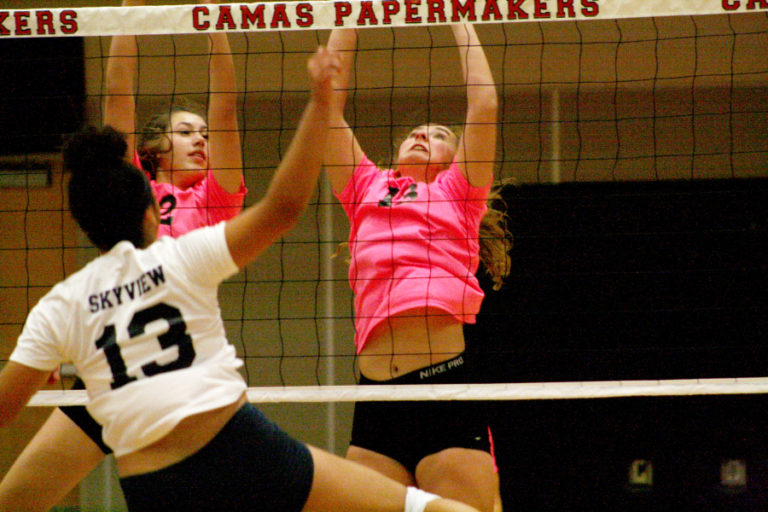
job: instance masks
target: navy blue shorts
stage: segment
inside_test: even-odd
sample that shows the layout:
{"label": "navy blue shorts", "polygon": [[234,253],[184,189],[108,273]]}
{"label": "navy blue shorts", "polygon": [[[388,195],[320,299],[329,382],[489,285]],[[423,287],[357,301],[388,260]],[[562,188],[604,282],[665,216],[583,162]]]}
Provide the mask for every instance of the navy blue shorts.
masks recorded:
{"label": "navy blue shorts", "polygon": [[[427,456],[449,448],[466,448],[491,452],[488,427],[487,406],[470,401],[378,401],[374,402],[359,402],[355,404],[352,432],[350,444],[387,456],[397,461],[413,474],[418,463]],[[467,383],[470,379],[465,354],[451,360],[386,381],[373,381],[361,376],[360,385],[403,384],[436,384]]]}
{"label": "navy blue shorts", "polygon": [[[105,455],[112,453],[112,450],[103,442],[102,433],[102,426],[90,415],[85,406],[63,406],[59,409],[65,414],[87,435],[96,443]],[[78,390],[85,389],[84,382],[78,377],[75,381],[71,389]]]}
{"label": "navy blue shorts", "polygon": [[145,511],[164,511],[257,510],[267,512],[298,512],[302,510],[311,489],[314,470],[313,460],[308,448],[281,430],[252,404],[245,404],[217,435],[201,450],[178,463],[154,472],[124,478],[120,480],[130,512]]}

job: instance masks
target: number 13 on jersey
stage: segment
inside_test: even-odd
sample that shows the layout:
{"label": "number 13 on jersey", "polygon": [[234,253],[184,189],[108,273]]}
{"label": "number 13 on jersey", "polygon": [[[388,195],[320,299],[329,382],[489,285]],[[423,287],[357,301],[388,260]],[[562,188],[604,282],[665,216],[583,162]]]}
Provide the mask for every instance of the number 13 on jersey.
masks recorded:
{"label": "number 13 on jersey", "polygon": [[[143,335],[147,325],[154,321],[163,320],[167,322],[169,328],[156,338],[162,350],[177,347],[178,353],[176,359],[165,364],[150,362],[140,367],[145,377],[149,377],[161,373],[177,370],[191,366],[196,354],[190,337],[180,311],[176,308],[167,304],[162,303],[137,311],[133,316],[127,328],[127,335],[130,340]],[[95,342],[96,347],[103,350],[111,371],[113,379],[111,385],[112,390],[117,389],[137,379],[141,376],[129,375],[125,361],[122,354],[117,332],[114,324],[108,324],[101,335]]]}

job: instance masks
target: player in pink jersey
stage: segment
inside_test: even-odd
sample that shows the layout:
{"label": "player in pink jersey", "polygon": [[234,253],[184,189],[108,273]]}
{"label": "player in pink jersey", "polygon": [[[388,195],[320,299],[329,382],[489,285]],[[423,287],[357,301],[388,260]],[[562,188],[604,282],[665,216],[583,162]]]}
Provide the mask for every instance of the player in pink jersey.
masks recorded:
{"label": "player in pink jersey", "polygon": [[[243,182],[241,145],[237,116],[235,69],[226,33],[213,33],[206,36],[209,40],[209,92],[207,113],[193,103],[176,104],[150,118],[136,135],[136,107],[133,95],[138,49],[136,38],[128,36],[113,37],[106,73],[106,97],[103,122],[128,135],[128,153],[125,158],[132,161],[138,156],[145,171],[149,173],[153,189],[160,205],[162,218],[161,235],[177,236],[197,227],[214,224],[232,217],[241,211],[246,190]],[[144,1],[124,0],[123,5],[142,5]]]}
{"label": "player in pink jersey", "polygon": [[[400,145],[395,167],[381,170],[368,159],[343,115],[349,71],[356,43],[356,33],[351,29],[333,31],[327,46],[343,55],[344,88],[337,91],[325,164],[332,186],[350,220],[350,283],[355,295],[355,335],[361,384],[455,383],[472,381],[474,369],[465,352],[464,323],[473,323],[484,295],[475,276],[482,253],[485,265],[498,285],[508,271],[506,233],[498,211],[488,212],[487,204],[494,176],[496,141],[497,95],[492,73],[479,40],[472,25],[453,25],[467,94],[467,109],[463,133],[459,136],[446,126],[429,123],[413,129]],[[428,402],[359,402],[355,408],[352,437],[347,457],[377,470],[397,481],[459,500],[487,512],[499,504],[499,485],[490,448],[487,420],[468,403]],[[486,223],[489,235],[480,236],[482,223]]]}
{"label": "player in pink jersey", "polygon": [[[307,63],[313,91],[292,140],[262,199],[231,220],[195,230],[179,238],[157,237],[161,213],[143,171],[122,160],[127,145],[121,134],[110,127],[85,129],[73,136],[63,150],[65,168],[70,171],[69,203],[74,219],[101,253],[81,270],[54,286],[32,309],[7,365],[0,371],[0,428],[13,419],[61,362],[70,359],[82,374],[90,399],[89,408],[104,425],[105,438],[114,449],[121,483],[131,512],[153,511],[246,510],[289,512],[367,511],[372,512],[478,512],[470,506],[399,484],[367,468],[291,438],[246,399],[246,383],[237,369],[243,364],[227,339],[216,293],[219,283],[253,261],[299,220],[314,192],[321,165],[338,58],[321,46]],[[142,293],[127,293],[139,281]],[[113,302],[97,299],[112,295]]]}
{"label": "player in pink jersey", "polygon": [[[236,216],[242,210],[245,192],[241,146],[236,109],[236,82],[234,65],[226,33],[209,34],[209,97],[207,114],[195,103],[182,103],[152,117],[136,136],[136,115],[134,75],[136,71],[138,50],[136,37],[130,36],[113,36],[106,73],[106,97],[103,123],[127,134],[127,144],[125,159],[148,173],[153,192],[160,206],[161,220],[159,235],[177,237],[196,228],[213,225]],[[10,495],[21,509],[36,510],[31,504],[46,510],[55,504],[93,469],[111,450],[103,443],[101,425],[94,421],[84,407],[56,408],[0,483],[0,505]],[[123,6],[144,5],[143,0],[124,0]]]}

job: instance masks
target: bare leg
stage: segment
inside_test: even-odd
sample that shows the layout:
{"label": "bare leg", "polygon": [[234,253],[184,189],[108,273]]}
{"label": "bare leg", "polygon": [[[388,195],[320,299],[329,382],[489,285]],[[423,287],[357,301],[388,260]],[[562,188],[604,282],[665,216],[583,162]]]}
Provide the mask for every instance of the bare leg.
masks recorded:
{"label": "bare leg", "polygon": [[[351,445],[347,452],[346,458],[373,469],[382,474],[407,486],[416,486],[428,492],[470,504],[484,511],[502,512],[502,506],[499,485],[498,474],[494,472],[491,458],[490,475],[487,471],[486,461],[489,457],[487,453],[473,450],[462,450],[456,449],[459,453],[448,451],[439,458],[437,453],[434,458],[426,457],[422,472],[419,486],[414,476],[398,462],[386,456],[370,450]],[[458,478],[447,478],[442,473],[446,468],[440,464],[447,459],[453,470],[459,472]],[[454,455],[460,458],[455,461],[460,465],[468,464],[470,468],[468,475],[465,467],[453,467],[451,459]],[[487,509],[489,486],[493,489],[493,504]],[[438,472],[430,477],[429,471]],[[432,479],[438,480],[432,483]]]}
{"label": "bare leg", "polygon": [[[312,489],[303,510],[307,512],[403,512],[406,490],[405,486],[386,477],[374,470],[313,447],[310,447],[315,467]],[[474,508],[451,500],[438,499],[428,503],[425,512],[478,512]]]}
{"label": "bare leg", "polygon": [[416,486],[416,482],[414,477],[402,464],[391,458],[376,452],[363,448],[352,445],[348,449],[346,456],[347,459],[371,468],[384,475],[406,486]]}
{"label": "bare leg", "polygon": [[498,477],[493,468],[493,459],[487,452],[461,448],[448,448],[437,453],[426,457],[420,462],[416,469],[416,479],[419,489],[468,504],[483,512],[493,512],[495,504],[499,495],[499,484]]}
{"label": "bare leg", "polygon": [[105,456],[97,445],[59,409],[55,409],[40,429],[19,456],[0,484],[0,510],[7,512],[19,511],[20,512],[47,511],[59,502],[67,493],[93,470]]}

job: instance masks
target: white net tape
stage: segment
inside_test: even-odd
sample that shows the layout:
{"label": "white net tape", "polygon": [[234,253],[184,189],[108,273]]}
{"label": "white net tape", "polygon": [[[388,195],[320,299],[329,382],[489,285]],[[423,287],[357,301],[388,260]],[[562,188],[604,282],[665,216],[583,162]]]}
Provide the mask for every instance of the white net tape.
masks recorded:
{"label": "white net tape", "polygon": [[[465,401],[589,399],[622,398],[631,397],[758,394],[768,393],[768,378],[731,378],[727,379],[700,379],[562,382],[483,384],[398,385],[355,386],[351,385],[325,386],[252,387],[247,390],[248,401],[255,403],[284,403],[288,402],[311,403],[409,400],[413,401],[432,400],[460,400]],[[83,405],[88,403],[87,393],[83,391],[39,391],[28,405],[39,406]]]}
{"label": "white net tape", "polygon": [[302,2],[270,2],[215,5],[194,5],[0,10],[0,37],[38,37],[182,34],[186,33],[306,30],[330,29],[343,26],[361,28],[440,25],[461,22],[484,23],[503,23],[608,19],[746,13],[767,9],[765,3],[736,0],[587,0],[569,1],[487,0],[419,1],[407,0],[357,1],[338,0]]}

